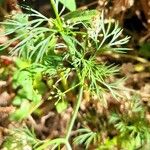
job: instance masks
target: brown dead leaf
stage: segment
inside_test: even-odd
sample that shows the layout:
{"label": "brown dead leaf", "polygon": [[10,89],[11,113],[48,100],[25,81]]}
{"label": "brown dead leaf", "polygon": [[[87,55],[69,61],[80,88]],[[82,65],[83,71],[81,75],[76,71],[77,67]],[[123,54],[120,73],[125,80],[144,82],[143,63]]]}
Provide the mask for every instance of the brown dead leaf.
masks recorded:
{"label": "brown dead leaf", "polygon": [[7,8],[8,6],[9,10],[19,12],[21,12],[21,9],[19,5],[18,6],[18,1],[16,0],[7,0]]}
{"label": "brown dead leaf", "polygon": [[8,94],[8,92],[4,91],[4,92],[0,94],[0,106],[6,106],[11,102],[13,95],[14,94]]}
{"label": "brown dead leaf", "polygon": [[11,106],[7,106],[9,107],[0,107],[0,113],[7,113],[8,114],[14,111],[15,109],[15,107]]}
{"label": "brown dead leaf", "polygon": [[[0,38],[0,44],[1,44],[5,43],[8,39],[8,37],[6,36],[2,36]],[[0,34],[2,34],[3,35],[4,31],[4,29],[0,28]]]}
{"label": "brown dead leaf", "polygon": [[133,6],[134,2],[134,0],[113,0],[113,8],[111,12],[111,16],[113,16],[125,11],[132,6]]}
{"label": "brown dead leaf", "polygon": [[134,72],[134,65],[131,63],[123,63],[123,65],[121,67],[121,72],[126,75],[130,74],[130,73]]}
{"label": "brown dead leaf", "polygon": [[0,80],[0,88],[7,86],[7,82],[5,81]]}

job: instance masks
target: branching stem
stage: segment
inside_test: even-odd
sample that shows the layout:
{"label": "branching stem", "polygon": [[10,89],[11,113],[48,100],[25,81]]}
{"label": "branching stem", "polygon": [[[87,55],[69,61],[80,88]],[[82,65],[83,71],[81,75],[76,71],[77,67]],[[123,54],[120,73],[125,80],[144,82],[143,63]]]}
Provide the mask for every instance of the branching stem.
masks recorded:
{"label": "branching stem", "polygon": [[59,29],[62,31],[63,30],[62,25],[62,23],[57,9],[56,8],[54,0],[50,0],[50,2],[54,11],[56,18],[57,21],[59,25]]}

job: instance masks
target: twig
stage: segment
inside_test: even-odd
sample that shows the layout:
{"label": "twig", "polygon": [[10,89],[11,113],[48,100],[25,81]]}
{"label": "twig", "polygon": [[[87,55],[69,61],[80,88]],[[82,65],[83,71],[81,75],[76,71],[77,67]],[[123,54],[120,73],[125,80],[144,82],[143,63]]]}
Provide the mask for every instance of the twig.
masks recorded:
{"label": "twig", "polygon": [[132,59],[142,63],[149,63],[149,61],[143,58],[138,56],[134,56],[126,54],[116,54],[109,52],[105,52],[104,55],[110,55],[111,57],[118,58],[122,57]]}
{"label": "twig", "polygon": [[79,7],[78,10],[84,10],[91,6],[96,5],[94,4],[98,4],[98,1],[93,1],[95,2],[92,2],[86,5]]}

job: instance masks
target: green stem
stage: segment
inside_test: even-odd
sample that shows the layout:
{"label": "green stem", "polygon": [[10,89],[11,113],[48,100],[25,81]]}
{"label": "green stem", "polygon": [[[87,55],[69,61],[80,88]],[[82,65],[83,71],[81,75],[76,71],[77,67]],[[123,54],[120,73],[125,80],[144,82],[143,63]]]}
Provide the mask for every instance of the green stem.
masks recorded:
{"label": "green stem", "polygon": [[74,86],[70,88],[63,92],[63,94],[65,94],[71,91],[78,86],[82,84],[80,83],[79,83]]}
{"label": "green stem", "polygon": [[57,144],[58,145],[62,144],[66,144],[67,140],[66,142],[66,139],[62,138],[57,138],[53,140],[47,140],[43,141],[43,144],[35,149],[38,150],[43,150],[47,148],[48,148],[48,146]]}
{"label": "green stem", "polygon": [[50,2],[54,11],[56,18],[57,21],[59,25],[60,30],[63,30],[62,23],[60,17],[56,8],[54,0],[50,0]]}
{"label": "green stem", "polygon": [[66,144],[67,150],[72,150],[72,149],[69,143],[67,141]]}
{"label": "green stem", "polygon": [[71,121],[70,121],[66,136],[66,140],[70,139],[69,138],[74,125],[75,120],[77,117],[78,111],[82,100],[83,92],[83,84],[80,88],[78,99],[76,105],[75,104],[73,115]]}

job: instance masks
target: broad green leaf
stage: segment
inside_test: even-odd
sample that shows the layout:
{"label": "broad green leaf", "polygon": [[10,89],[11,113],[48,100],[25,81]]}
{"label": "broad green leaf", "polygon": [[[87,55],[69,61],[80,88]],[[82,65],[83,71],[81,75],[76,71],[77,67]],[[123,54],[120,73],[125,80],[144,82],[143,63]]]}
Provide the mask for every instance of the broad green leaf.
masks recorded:
{"label": "broad green leaf", "polygon": [[23,101],[22,102],[20,108],[15,111],[15,112],[11,114],[11,119],[14,120],[20,121],[26,117],[27,117],[29,111],[30,105],[29,101],[25,100]]}
{"label": "broad green leaf", "polygon": [[41,95],[39,94],[37,93],[39,92],[33,91],[33,97],[32,102],[30,102],[26,99],[21,97],[19,97],[19,95],[16,96],[13,102],[13,104],[19,106],[17,105],[21,106],[13,113],[12,112],[11,119],[14,120],[21,121],[21,120],[26,118],[27,117],[32,113],[40,106],[42,102],[41,99]]}
{"label": "broad green leaf", "polygon": [[35,74],[33,82],[33,86],[36,90],[37,89],[40,94],[44,94],[47,90],[47,86],[46,85],[42,80],[42,74],[43,73],[39,72]]}
{"label": "broad green leaf", "polygon": [[34,90],[33,93],[33,100],[32,98],[33,102],[33,105],[37,105],[41,103],[41,99],[42,97],[40,93],[38,92],[40,91]]}
{"label": "broad green leaf", "polygon": [[16,106],[20,106],[23,100],[26,100],[21,98],[22,97],[16,96],[13,101],[12,104]]}
{"label": "broad green leaf", "polygon": [[21,60],[20,58],[16,58],[15,62],[16,66],[20,69],[22,69],[26,68],[30,66],[30,62]]}
{"label": "broad green leaf", "polygon": [[21,97],[28,99],[28,100],[32,100],[33,98],[33,88],[31,84],[29,83],[24,83],[27,85],[24,85],[24,87],[22,89],[18,90],[17,94]]}
{"label": "broad green leaf", "polygon": [[25,71],[20,71],[16,73],[14,77],[14,81],[13,79],[14,83],[13,86],[15,89],[19,87],[21,88],[18,90],[18,95],[20,96],[28,99],[31,100],[33,99],[33,88],[32,81],[32,77],[30,73],[31,72]]}
{"label": "broad green leaf", "polygon": [[75,0],[60,0],[61,3],[67,8],[71,11],[75,11],[76,9],[76,4]]}
{"label": "broad green leaf", "polygon": [[60,113],[64,111],[67,107],[68,106],[68,102],[65,100],[61,100],[63,101],[59,101],[56,105],[56,109],[58,113]]}
{"label": "broad green leaf", "polygon": [[31,74],[27,71],[22,70],[22,71],[19,70],[15,72],[13,78],[13,88],[15,89],[19,87],[20,86],[24,85],[24,83],[28,82],[28,81],[30,78]]}

